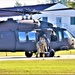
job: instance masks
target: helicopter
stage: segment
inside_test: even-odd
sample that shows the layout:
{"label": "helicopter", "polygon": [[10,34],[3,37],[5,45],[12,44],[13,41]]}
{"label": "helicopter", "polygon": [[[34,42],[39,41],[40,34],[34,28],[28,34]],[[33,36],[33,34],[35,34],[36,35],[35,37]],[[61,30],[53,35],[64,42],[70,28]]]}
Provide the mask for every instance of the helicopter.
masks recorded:
{"label": "helicopter", "polygon": [[44,35],[46,35],[46,38],[50,40],[48,53],[50,53],[46,56],[51,57],[49,56],[53,57],[56,51],[61,50],[74,48],[74,40],[70,33],[65,29],[63,28],[57,27],[53,27],[53,24],[51,23],[46,22],[42,21],[35,21],[34,18],[33,20],[31,15],[31,19],[28,19],[27,16],[25,20],[24,17],[24,15],[27,14],[32,15],[37,14],[41,14],[41,12],[37,11],[31,11],[27,9],[19,10],[16,11],[16,10],[5,8],[7,9],[1,8],[0,9],[0,17],[17,16],[15,15],[19,16],[17,15],[22,15],[22,19],[20,20],[13,20],[12,18],[8,18],[8,20],[4,21],[0,21],[0,52],[23,52],[21,51],[25,52],[26,57],[30,57],[34,54],[32,53],[36,53],[37,51],[36,44],[41,36]]}

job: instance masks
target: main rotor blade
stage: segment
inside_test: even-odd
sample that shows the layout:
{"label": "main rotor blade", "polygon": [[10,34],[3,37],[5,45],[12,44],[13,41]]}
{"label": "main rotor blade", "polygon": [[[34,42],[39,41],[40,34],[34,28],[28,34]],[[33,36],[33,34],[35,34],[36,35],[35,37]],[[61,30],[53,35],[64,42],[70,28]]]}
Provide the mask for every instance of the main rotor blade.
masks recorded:
{"label": "main rotor blade", "polygon": [[10,9],[0,9],[0,12],[12,12],[25,14],[41,14],[41,12],[39,11],[37,11],[35,10],[36,11],[32,10],[33,11],[29,10],[24,9],[22,10],[15,10],[17,11]]}
{"label": "main rotor blade", "polygon": [[3,17],[16,16],[28,14],[30,15],[30,14],[34,15],[35,14],[43,14],[40,12],[53,11],[57,11],[70,10],[75,10],[75,9],[71,8],[65,8],[57,9],[45,10],[41,11],[37,10],[32,10],[24,8],[20,7],[22,8],[16,8],[16,6],[13,10],[13,8],[0,8],[0,17]]}

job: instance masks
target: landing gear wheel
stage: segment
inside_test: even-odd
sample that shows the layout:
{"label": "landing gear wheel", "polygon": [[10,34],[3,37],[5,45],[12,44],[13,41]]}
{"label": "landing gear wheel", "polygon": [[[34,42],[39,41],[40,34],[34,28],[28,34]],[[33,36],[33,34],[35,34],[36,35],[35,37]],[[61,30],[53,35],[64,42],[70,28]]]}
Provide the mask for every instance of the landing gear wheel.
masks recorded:
{"label": "landing gear wheel", "polygon": [[52,57],[56,54],[55,53],[54,49],[50,49],[48,53],[45,54],[45,57]]}
{"label": "landing gear wheel", "polygon": [[54,49],[51,49],[50,52],[49,57],[53,57],[55,54],[55,53]]}
{"label": "landing gear wheel", "polygon": [[25,52],[26,57],[32,57],[33,53],[29,51],[30,52]]}

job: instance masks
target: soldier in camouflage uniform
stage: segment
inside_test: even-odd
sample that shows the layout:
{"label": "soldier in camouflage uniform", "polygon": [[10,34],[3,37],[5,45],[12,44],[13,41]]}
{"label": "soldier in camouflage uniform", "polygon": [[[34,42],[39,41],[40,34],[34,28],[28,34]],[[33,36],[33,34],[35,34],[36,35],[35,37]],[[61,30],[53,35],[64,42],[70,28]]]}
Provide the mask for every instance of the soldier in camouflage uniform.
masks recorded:
{"label": "soldier in camouflage uniform", "polygon": [[40,37],[40,39],[37,43],[36,45],[37,47],[37,55],[41,53],[45,54],[43,53],[46,51],[47,53],[48,49],[47,42],[45,38],[46,37]]}

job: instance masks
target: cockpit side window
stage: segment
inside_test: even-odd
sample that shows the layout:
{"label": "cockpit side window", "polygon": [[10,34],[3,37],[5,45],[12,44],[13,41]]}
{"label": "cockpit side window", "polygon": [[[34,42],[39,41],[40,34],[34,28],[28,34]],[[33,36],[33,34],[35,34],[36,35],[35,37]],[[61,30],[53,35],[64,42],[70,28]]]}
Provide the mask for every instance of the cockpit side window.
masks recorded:
{"label": "cockpit side window", "polygon": [[51,41],[57,41],[57,36],[56,32],[52,31],[51,37]]}
{"label": "cockpit side window", "polygon": [[70,39],[72,36],[71,35],[68,31],[64,31],[64,38],[66,38]]}
{"label": "cockpit side window", "polygon": [[28,39],[31,40],[36,41],[36,36],[35,32],[28,32]]}
{"label": "cockpit side window", "polygon": [[59,39],[59,41],[62,41],[62,32],[60,31],[58,31]]}
{"label": "cockpit side window", "polygon": [[26,42],[26,33],[24,32],[18,32],[19,40],[19,42]]}

